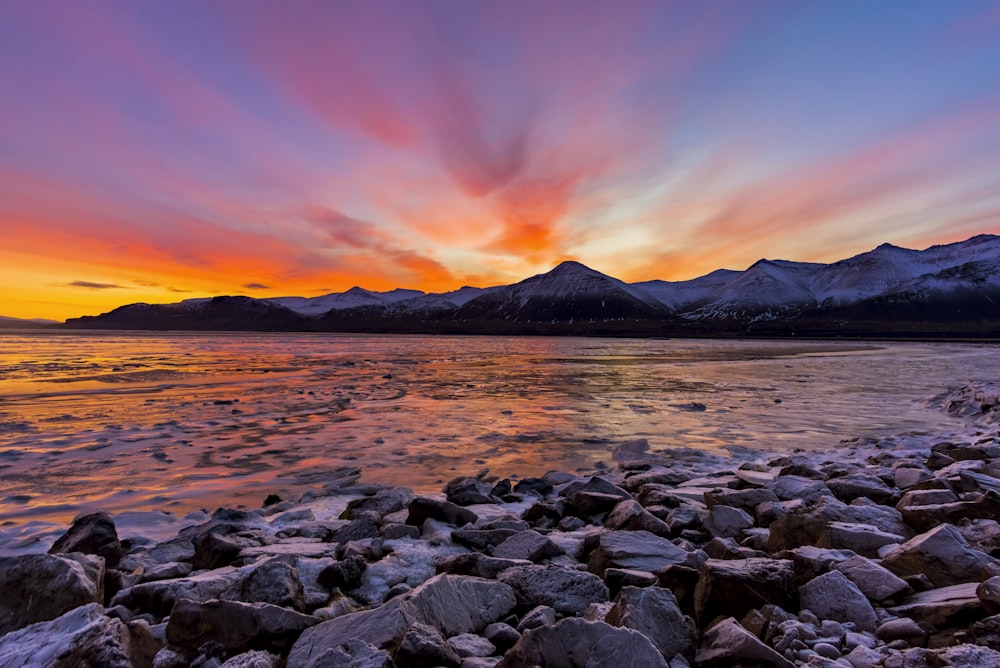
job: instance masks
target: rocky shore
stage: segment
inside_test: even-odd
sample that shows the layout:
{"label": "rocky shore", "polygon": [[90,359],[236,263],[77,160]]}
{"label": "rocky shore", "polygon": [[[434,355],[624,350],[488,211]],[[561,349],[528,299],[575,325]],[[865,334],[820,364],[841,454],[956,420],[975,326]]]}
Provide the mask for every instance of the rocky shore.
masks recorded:
{"label": "rocky shore", "polygon": [[847,441],[837,451],[776,454],[740,449],[723,456],[687,449],[651,452],[644,441],[623,444],[615,450],[616,469],[583,476],[560,472],[514,481],[482,475],[450,481],[439,496],[416,496],[411,490],[362,483],[358,470],[293,502],[269,496],[261,509],[221,509],[166,540],[120,540],[112,517],[100,513],[79,517],[47,553],[0,557],[0,667],[55,666],[251,668],[600,666],[894,668],[1000,666],[1000,386],[979,384],[939,398],[943,409],[976,421],[959,439],[898,438]]}

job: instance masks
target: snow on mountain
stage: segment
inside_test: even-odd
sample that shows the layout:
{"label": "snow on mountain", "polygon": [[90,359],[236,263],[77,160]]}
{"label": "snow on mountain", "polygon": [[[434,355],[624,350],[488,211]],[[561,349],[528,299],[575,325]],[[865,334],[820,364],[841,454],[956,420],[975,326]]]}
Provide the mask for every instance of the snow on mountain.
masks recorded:
{"label": "snow on mountain", "polygon": [[331,310],[341,310],[364,306],[373,306],[386,305],[425,295],[422,291],[397,288],[387,292],[372,292],[356,286],[342,293],[332,293],[314,298],[294,297],[285,297],[273,298],[266,300],[286,307],[303,315],[321,315]]}
{"label": "snow on mountain", "polygon": [[724,284],[710,291],[697,301],[685,307],[683,317],[688,319],[739,320],[749,318],[753,320],[774,319],[791,311],[815,306],[816,298],[810,287],[816,272],[825,265],[782,261],[759,260],[748,269]]}
{"label": "snow on mountain", "polygon": [[720,269],[700,277],[685,281],[664,281],[659,279],[641,282],[633,283],[633,287],[640,288],[670,310],[677,310],[704,297],[708,293],[723,286],[743,272],[725,269]]}

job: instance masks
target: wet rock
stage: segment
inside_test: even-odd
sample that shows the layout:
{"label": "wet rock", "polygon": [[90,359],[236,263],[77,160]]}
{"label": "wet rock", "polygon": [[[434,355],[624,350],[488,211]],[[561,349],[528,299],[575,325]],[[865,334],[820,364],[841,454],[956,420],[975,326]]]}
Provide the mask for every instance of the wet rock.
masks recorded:
{"label": "wet rock", "polygon": [[855,472],[840,477],[830,478],[825,481],[827,486],[839,500],[849,503],[858,497],[866,497],[877,503],[889,505],[894,501],[897,492],[876,476]]}
{"label": "wet rock", "polygon": [[599,536],[597,545],[588,558],[588,567],[591,572],[602,576],[607,568],[618,568],[656,572],[669,565],[683,562],[688,554],[668,540],[646,531],[608,531]]}
{"label": "wet rock", "polygon": [[75,520],[68,531],[55,541],[49,551],[50,554],[60,554],[74,552],[96,555],[103,557],[107,568],[116,568],[124,552],[118,537],[115,525],[111,517],[106,513],[100,512],[83,516]]}
{"label": "wet rock", "polygon": [[793,607],[793,563],[787,560],[760,558],[733,561],[710,559],[703,565],[694,594],[694,609],[698,620],[705,623],[722,614],[742,616],[752,609],[770,603],[785,608]]}
{"label": "wet rock", "polygon": [[733,538],[740,536],[743,531],[754,526],[754,518],[744,510],[722,505],[716,505],[711,508],[710,513],[703,521],[704,528],[714,537]]}
{"label": "wet rock", "polygon": [[520,668],[528,666],[558,666],[564,668],[595,668],[599,666],[632,666],[648,668],[667,668],[667,663],[649,639],[640,633],[624,628],[617,628],[602,622],[595,622],[569,618],[552,625],[528,631],[504,656],[496,668]]}
{"label": "wet rock", "polygon": [[883,602],[912,593],[911,589],[906,582],[881,565],[861,556],[857,556],[833,565],[834,568],[842,573],[857,586],[872,602]]}
{"label": "wet rock", "polygon": [[656,587],[644,588],[624,587],[618,595],[605,621],[612,626],[630,628],[645,635],[668,661],[678,654],[688,656],[693,653],[697,632],[692,620],[683,614],[674,596],[669,590]]}
{"label": "wet rock", "polygon": [[475,523],[478,518],[474,512],[450,502],[422,497],[417,497],[409,504],[409,512],[406,523],[415,526],[421,526],[428,518],[438,520],[454,526],[462,526]]}
{"label": "wet rock", "polygon": [[20,668],[30,666],[51,666],[55,667],[98,666],[102,668],[131,668],[150,664],[156,649],[152,647],[151,638],[138,627],[130,628],[120,620],[106,617],[100,604],[90,603],[74,609],[53,619],[35,623],[0,637],[0,668]]}
{"label": "wet rock", "polygon": [[465,553],[444,558],[437,565],[437,573],[443,573],[473,576],[486,579],[496,579],[500,572],[516,566],[527,566],[533,563],[525,560],[503,559],[489,556],[479,553]]}
{"label": "wet rock", "polygon": [[548,538],[533,530],[529,529],[514,534],[495,547],[492,552],[493,557],[508,559],[521,559],[536,562],[563,554],[563,550]]}
{"label": "wet rock", "polygon": [[361,556],[352,556],[327,566],[318,574],[318,583],[329,589],[338,588],[344,591],[350,591],[358,586],[367,567],[367,561]]}
{"label": "wet rock", "polygon": [[917,593],[905,599],[901,604],[888,608],[888,612],[897,617],[909,617],[922,626],[944,629],[952,626],[965,627],[971,622],[986,616],[981,601],[976,593],[977,583],[964,583]]}
{"label": "wet rock", "polygon": [[405,633],[400,645],[395,654],[395,660],[397,664],[419,668],[432,668],[436,666],[458,667],[462,661],[455,651],[445,640],[437,629],[431,626],[420,623],[414,623]]}
{"label": "wet rock", "polygon": [[355,499],[349,502],[345,510],[339,518],[349,520],[354,519],[362,513],[373,512],[382,517],[404,509],[414,499],[414,495],[410,490],[403,488],[390,488],[379,490],[372,496]]}
{"label": "wet rock", "polygon": [[491,504],[497,501],[491,494],[493,488],[488,484],[476,478],[468,477],[453,479],[445,487],[445,494],[448,501],[460,506],[465,506],[477,504]]}
{"label": "wet rock", "polygon": [[609,597],[608,591],[602,580],[593,574],[561,566],[549,565],[518,566],[503,571],[499,576],[499,581],[510,586],[516,596],[517,604],[523,607],[532,607],[547,604],[563,615],[580,615],[585,611],[590,603],[607,601]]}
{"label": "wet rock", "polygon": [[103,602],[104,590],[104,560],[98,556],[73,553],[60,555],[36,554],[11,557],[0,557],[0,635],[36,622],[55,619],[64,613],[86,604]]}
{"label": "wet rock", "polygon": [[983,578],[983,570],[987,565],[996,564],[996,560],[981,552],[970,547],[965,539],[956,528],[950,525],[943,525],[913,538],[886,555],[882,563],[884,567],[902,577],[923,573],[937,588],[965,582],[980,582]]}
{"label": "wet rock", "polygon": [[770,666],[776,668],[794,668],[794,664],[745,629],[734,618],[728,617],[705,632],[701,647],[695,655],[695,665],[701,668],[726,668],[737,665],[751,665]]}
{"label": "wet rock", "polygon": [[238,653],[252,649],[277,648],[287,649],[304,630],[318,623],[319,619],[266,603],[249,603],[215,600],[200,602],[181,599],[173,607],[166,630],[167,640],[173,645],[196,650],[207,642],[219,643],[230,653]]}
{"label": "wet rock", "polygon": [[553,492],[553,486],[551,482],[544,478],[527,477],[517,482],[514,486],[513,492],[520,494],[534,494],[542,498],[546,497]]}
{"label": "wet rock", "polygon": [[841,572],[833,570],[816,578],[799,588],[799,602],[802,609],[807,609],[821,619],[842,622],[853,622],[859,631],[875,631],[878,625],[878,618],[869,600],[854,583],[847,579]]}
{"label": "wet rock", "polygon": [[613,508],[605,520],[604,525],[607,529],[632,531],[643,530],[664,537],[669,537],[672,531],[671,527],[664,521],[656,517],[639,503],[632,499],[619,501]]}

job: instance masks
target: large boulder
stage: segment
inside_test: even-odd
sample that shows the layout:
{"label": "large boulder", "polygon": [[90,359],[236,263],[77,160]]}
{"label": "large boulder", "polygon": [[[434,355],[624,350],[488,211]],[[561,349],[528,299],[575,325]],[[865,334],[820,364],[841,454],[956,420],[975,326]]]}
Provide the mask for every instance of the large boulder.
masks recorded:
{"label": "large boulder", "polygon": [[77,553],[62,555],[36,554],[0,558],[0,635],[23,627],[36,622],[55,619],[64,613],[86,604],[103,602],[104,561],[102,557]]}
{"label": "large boulder", "polygon": [[[320,623],[305,630],[291,648],[287,664],[288,668],[324,668],[332,663],[331,657],[337,654],[341,648],[351,642],[363,643],[372,646],[377,650],[395,651],[407,631],[415,621],[401,596],[377,608],[348,614]],[[344,663],[345,667],[354,664]]]}
{"label": "large boulder", "polygon": [[173,606],[166,629],[167,640],[173,645],[194,650],[209,642],[221,644],[229,653],[236,654],[253,649],[288,648],[304,630],[318,623],[320,619],[270,604],[215,600],[203,602],[181,599]]}
{"label": "large boulder", "polygon": [[512,588],[517,600],[517,604],[525,608],[541,605],[550,606],[561,614],[575,616],[582,615],[591,603],[606,602],[610,596],[603,580],[591,573],[556,565],[545,565],[519,566],[507,569],[499,575],[499,580]]}
{"label": "large boulder", "polygon": [[667,566],[683,562],[687,555],[685,551],[670,541],[647,531],[608,531],[599,536],[597,546],[589,556],[588,567],[591,572],[603,577],[606,568],[618,568],[656,572]]}
{"label": "large boulder", "polygon": [[833,568],[841,572],[850,580],[872,601],[880,603],[912,593],[910,586],[903,580],[879,564],[862,556],[857,556],[834,564]]}
{"label": "large boulder", "polygon": [[849,502],[860,497],[865,497],[881,504],[890,504],[898,493],[878,477],[865,473],[853,472],[846,475],[826,480],[826,484],[836,497],[845,502]]}
{"label": "large boulder", "polygon": [[728,668],[734,666],[769,666],[775,668],[794,668],[794,664],[740,625],[734,618],[729,617],[708,629],[704,635],[702,645],[695,657],[695,664],[701,668]]}
{"label": "large boulder", "polygon": [[396,664],[416,668],[433,668],[439,666],[451,668],[458,668],[461,663],[461,659],[452,647],[448,644],[439,631],[435,627],[417,622],[413,624],[404,635],[399,647],[395,654]]}
{"label": "large boulder", "polygon": [[977,583],[964,583],[917,593],[903,600],[901,604],[887,609],[890,613],[899,617],[909,617],[921,625],[941,629],[951,627],[964,627],[972,622],[983,618],[986,614],[981,600],[977,595]]}
{"label": "large boulder", "polygon": [[613,626],[629,628],[639,632],[649,638],[668,662],[677,654],[688,656],[693,653],[697,632],[692,620],[681,611],[674,596],[669,590],[656,587],[642,588],[624,587],[618,595],[605,621]]}
{"label": "large boulder", "polygon": [[467,524],[475,523],[478,517],[474,512],[450,502],[424,497],[417,497],[410,502],[406,524],[420,527],[428,519],[434,519],[450,525],[462,527]]}
{"label": "large boulder", "polygon": [[871,525],[884,532],[909,538],[913,533],[903,522],[902,516],[899,511],[891,507],[878,505],[864,499],[860,499],[848,505],[831,496],[820,498],[815,505],[802,507],[792,511],[772,522],[766,551],[773,553],[783,550],[788,550],[805,545],[814,545],[820,541],[828,525],[833,522]]}
{"label": "large boulder", "polygon": [[901,508],[902,516],[907,524],[917,531],[926,531],[942,523],[955,524],[962,520],[985,519],[995,519],[1000,516],[1000,493],[991,490],[975,499],[928,505],[910,506]]}
{"label": "large boulder", "polygon": [[861,631],[875,631],[878,625],[878,619],[872,606],[865,594],[839,571],[833,570],[814,579],[799,588],[799,602],[801,607],[810,611],[820,619],[841,622],[854,622],[857,629]]}
{"label": "large boulder", "polygon": [[742,616],[749,611],[769,603],[785,608],[792,608],[794,603],[793,584],[793,563],[789,560],[761,558],[751,558],[742,560],[724,560],[710,559],[703,565],[694,594],[695,614],[700,622],[706,623],[718,615]]}
{"label": "large boulder", "polygon": [[534,530],[529,529],[515,533],[494,548],[491,555],[497,558],[512,559],[521,559],[536,562],[563,554],[563,550],[550,539]]}
{"label": "large boulder", "polygon": [[609,529],[634,531],[638,530],[647,531],[656,535],[668,537],[672,534],[671,527],[662,520],[651,513],[638,502],[633,499],[619,501],[604,521],[604,526]]}
{"label": "large boulder", "polygon": [[529,666],[545,666],[564,668],[599,668],[603,666],[633,666],[637,668],[667,668],[668,664],[650,640],[641,633],[625,628],[617,628],[605,623],[569,618],[552,625],[530,630],[506,653],[496,668],[523,668]]}
{"label": "large boulder", "polygon": [[924,574],[937,588],[967,582],[978,582],[984,580],[984,568],[989,565],[998,565],[997,561],[988,555],[971,547],[956,527],[949,525],[942,525],[913,538],[895,549],[884,557],[882,565],[894,573],[902,577]]}
{"label": "large boulder", "polygon": [[123,548],[119,540],[114,522],[108,513],[99,512],[81,517],[75,520],[68,531],[54,542],[49,551],[50,555],[76,552],[96,555],[103,557],[107,568],[116,568],[124,552]]}
{"label": "large boulder", "polygon": [[70,611],[54,619],[35,623],[0,637],[0,668],[23,668],[29,666],[124,668],[150,666],[158,645],[148,633],[148,627],[128,626],[119,620],[107,617],[99,604],[91,603]]}

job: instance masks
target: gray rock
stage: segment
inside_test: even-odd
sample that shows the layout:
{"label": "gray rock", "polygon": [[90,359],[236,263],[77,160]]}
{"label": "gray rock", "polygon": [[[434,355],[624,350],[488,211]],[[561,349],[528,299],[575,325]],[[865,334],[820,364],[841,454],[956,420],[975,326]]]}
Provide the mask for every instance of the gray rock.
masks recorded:
{"label": "gray rock", "polygon": [[655,587],[645,588],[625,587],[618,595],[605,621],[612,626],[629,628],[641,633],[650,639],[666,660],[671,660],[676,654],[689,655],[693,653],[697,631],[692,620],[683,614],[674,596],[669,590]]}
{"label": "gray rock", "polygon": [[634,499],[622,500],[616,504],[605,520],[604,525],[607,529],[635,531],[639,530],[646,531],[659,536],[669,537],[673,529],[665,522],[655,516]]}
{"label": "gray rock", "polygon": [[914,467],[899,467],[894,470],[894,485],[900,489],[907,489],[916,485],[927,481],[933,478],[933,474],[928,470],[924,468]]}
{"label": "gray rock", "polygon": [[380,530],[381,537],[386,540],[390,540],[404,538],[419,538],[421,530],[417,527],[398,523],[389,523],[382,526]]}
{"label": "gray rock", "polygon": [[734,618],[729,617],[707,630],[704,635],[702,645],[695,656],[695,664],[702,668],[726,668],[736,665],[754,665],[771,666],[775,668],[794,668],[794,664],[745,629]]}
{"label": "gray rock", "polygon": [[[742,490],[722,489],[713,490],[704,494],[704,500],[709,509],[720,505],[741,509],[749,513],[755,513],[757,506],[763,503],[774,503],[779,502],[777,495],[770,489],[755,488]],[[746,473],[738,471],[737,474]]]}
{"label": "gray rock", "polygon": [[907,524],[918,531],[926,531],[940,524],[956,524],[962,520],[981,519],[995,519],[1000,516],[1000,493],[990,490],[976,499],[933,505],[914,506],[901,508],[902,515]]}
{"label": "gray rock", "polygon": [[424,497],[418,497],[409,503],[409,512],[406,523],[415,526],[421,526],[428,518],[438,520],[454,526],[462,526],[475,523],[478,517],[474,512],[447,501],[442,501]]}
{"label": "gray rock", "polygon": [[277,668],[280,664],[280,656],[261,650],[253,650],[232,657],[223,663],[219,668]]}
{"label": "gray rock", "polygon": [[504,652],[511,647],[520,639],[521,635],[516,629],[508,624],[501,622],[496,622],[487,626],[481,635],[497,648],[500,652]]}
{"label": "gray rock", "polygon": [[791,561],[765,558],[752,558],[735,561],[710,559],[703,565],[694,594],[694,610],[699,621],[706,623],[717,616],[726,614],[743,616],[750,610],[769,603],[785,608],[793,608],[793,565]]}
{"label": "gray rock", "polygon": [[516,559],[522,559],[536,562],[563,554],[563,550],[548,538],[533,530],[529,529],[514,534],[494,548],[492,554],[495,558]]}
{"label": "gray rock", "polygon": [[605,623],[569,618],[552,625],[528,631],[504,656],[497,668],[523,668],[529,666],[545,666],[564,668],[599,668],[603,666],[629,666],[639,668],[667,668],[667,663],[647,637],[629,629],[613,627]]}
{"label": "gray rock", "polygon": [[446,641],[460,658],[475,657],[487,657],[492,655],[498,650],[490,641],[483,637],[473,634],[461,634],[450,638]]}
{"label": "gray rock", "polygon": [[416,622],[406,632],[395,654],[395,660],[397,664],[417,668],[432,668],[436,666],[458,667],[462,661],[455,651],[445,640],[435,627]]}
{"label": "gray rock", "polygon": [[36,622],[52,620],[75,608],[91,603],[103,602],[104,588],[104,561],[102,557],[77,553],[63,555],[35,554],[11,557],[0,557],[0,635]]}
{"label": "gray rock", "polygon": [[451,534],[453,542],[478,550],[482,550],[488,547],[499,545],[522,530],[506,528],[483,529],[481,528],[469,528],[467,529],[455,529]]}
{"label": "gray rock", "polygon": [[503,571],[499,576],[499,581],[508,585],[512,588],[519,605],[527,607],[542,605],[551,606],[562,615],[580,615],[586,610],[590,603],[607,601],[609,597],[608,591],[602,580],[593,574],[561,566],[549,564],[545,565],[518,566]]}
{"label": "gray rock", "polygon": [[539,605],[534,608],[523,615],[519,622],[516,630],[520,633],[524,633],[525,631],[543,626],[554,624],[557,619],[557,613],[555,609],[546,605]]}
{"label": "gray rock", "polygon": [[878,505],[863,498],[848,505],[830,496],[821,498],[815,505],[801,508],[788,513],[771,524],[767,550],[772,553],[807,545],[815,545],[820,539],[828,524],[832,522],[858,523],[872,525],[885,532],[899,535],[908,538],[913,533],[903,522],[903,516],[894,508]]}
{"label": "gray rock", "polygon": [[194,650],[208,642],[219,643],[229,651],[237,653],[251,649],[250,642],[265,643],[270,647],[288,649],[304,630],[318,623],[320,619],[266,603],[249,603],[215,600],[200,602],[181,599],[173,606],[166,631],[167,640],[174,645]]}
{"label": "gray rock", "polygon": [[669,565],[683,562],[687,556],[686,552],[669,541],[646,531],[609,531],[599,535],[598,544],[588,559],[588,566],[591,572],[602,576],[607,568],[620,568],[656,572]]}
{"label": "gray rock", "polygon": [[35,623],[0,637],[0,668],[23,668],[28,666],[53,667],[99,666],[103,668],[132,668],[136,665],[149,665],[157,648],[151,648],[148,634],[143,637],[137,628],[135,633],[120,620],[106,617],[100,604],[91,603],[74,609],[54,619]]}
{"label": "gray rock", "polygon": [[835,570],[818,577],[799,588],[799,602],[802,608],[809,610],[821,619],[828,619],[840,622],[853,622],[860,631],[875,631],[878,625],[878,618],[869,600],[854,583],[849,580],[840,572]]}
{"label": "gray rock", "polygon": [[899,605],[888,608],[888,612],[897,617],[909,617],[921,625],[941,629],[955,624],[963,626],[971,619],[981,618],[984,614],[982,603],[976,593],[977,583],[964,583],[917,593],[907,598]]}
{"label": "gray rock", "polygon": [[59,554],[75,552],[96,555],[104,558],[107,568],[117,568],[124,551],[118,537],[115,525],[111,517],[106,513],[100,512],[79,517],[74,521],[69,530],[54,542],[49,551],[50,554]]}
{"label": "gray rock", "polygon": [[834,568],[842,573],[850,580],[872,601],[881,603],[900,596],[909,595],[912,591],[908,584],[903,580],[884,567],[862,556],[858,556],[832,565]]}
{"label": "gray rock", "polygon": [[330,664],[330,655],[337,653],[339,648],[353,640],[361,640],[379,650],[394,650],[402,640],[405,633],[415,621],[402,598],[395,598],[385,604],[373,609],[345,615],[323,622],[305,630],[291,648],[287,664],[288,668],[324,668],[328,665],[352,666],[352,663]]}
{"label": "gray rock", "polygon": [[824,497],[832,496],[832,492],[823,481],[794,475],[782,475],[773,482],[768,484],[767,488],[771,491],[781,500],[791,500],[800,499],[809,505]]}
{"label": "gray rock", "polygon": [[924,489],[910,490],[904,493],[896,505],[897,509],[912,508],[917,509],[922,506],[930,506],[957,502],[959,499],[951,489],[945,488],[940,489]]}
{"label": "gray rock", "polygon": [[465,506],[477,504],[491,504],[498,501],[491,496],[492,486],[476,478],[470,477],[461,477],[448,482],[444,491],[448,501],[460,506]]}
{"label": "gray rock", "polygon": [[847,549],[865,557],[876,558],[881,548],[887,545],[903,543],[905,539],[900,535],[882,531],[874,526],[866,524],[839,522],[829,522],[816,545],[820,547],[836,549]]}
{"label": "gray rock", "polygon": [[413,500],[414,496],[410,490],[403,488],[389,488],[377,491],[373,496],[353,500],[349,502],[346,509],[341,515],[341,519],[352,520],[362,513],[369,512],[374,512],[381,517],[402,510]]}
{"label": "gray rock", "polygon": [[525,566],[533,564],[526,560],[503,559],[492,557],[479,553],[465,553],[447,557],[441,560],[436,567],[438,573],[445,573],[457,575],[466,575],[493,580],[503,571],[516,566]]}
{"label": "gray rock", "polygon": [[956,646],[940,649],[935,652],[932,666],[944,668],[978,668],[990,666],[1000,666],[1000,651],[993,649],[970,644],[962,644]]}
{"label": "gray rock", "polygon": [[992,609],[996,609],[1000,608],[1000,576],[995,576],[986,580],[979,584],[976,591],[977,595],[984,604]]}
{"label": "gray rock", "polygon": [[355,555],[333,563],[323,569],[318,575],[318,583],[329,589],[338,588],[344,591],[349,591],[355,588],[361,583],[362,577],[367,567],[367,562],[364,557]]}
{"label": "gray rock", "polygon": [[897,640],[904,640],[913,645],[921,645],[928,635],[913,619],[903,617],[889,620],[879,625],[875,632],[876,637],[880,640],[887,643]]}
{"label": "gray rock", "polygon": [[950,525],[941,525],[908,541],[885,556],[881,565],[902,577],[923,573],[937,588],[965,582],[982,581],[984,566],[997,564],[996,560],[982,552],[971,548],[958,529]]}
{"label": "gray rock", "polygon": [[193,571],[193,567],[190,563],[180,562],[169,562],[152,567],[141,574],[141,582],[149,582],[186,577]]}
{"label": "gray rock", "polygon": [[754,518],[744,510],[724,505],[716,505],[711,508],[710,513],[703,521],[704,528],[713,536],[727,538],[734,538],[740,536],[743,531],[754,526]]}
{"label": "gray rock", "polygon": [[302,613],[306,609],[303,586],[296,567],[283,558],[272,558],[265,561],[251,571],[242,583],[238,599],[247,602],[260,602],[293,609]]}
{"label": "gray rock", "polygon": [[827,479],[826,484],[836,497],[843,501],[848,503],[859,497],[865,497],[881,504],[889,504],[893,502],[896,492],[878,477],[864,473],[855,472],[839,477]]}
{"label": "gray rock", "polygon": [[618,592],[624,587],[646,587],[655,586],[658,581],[657,576],[646,571],[641,571],[625,569],[610,568],[605,571],[605,582],[610,592],[611,596],[617,596]]}
{"label": "gray rock", "polygon": [[512,611],[517,604],[514,590],[505,583],[455,575],[436,575],[403,597],[409,615],[436,628],[448,637],[464,633],[479,632],[489,624],[500,620]]}

